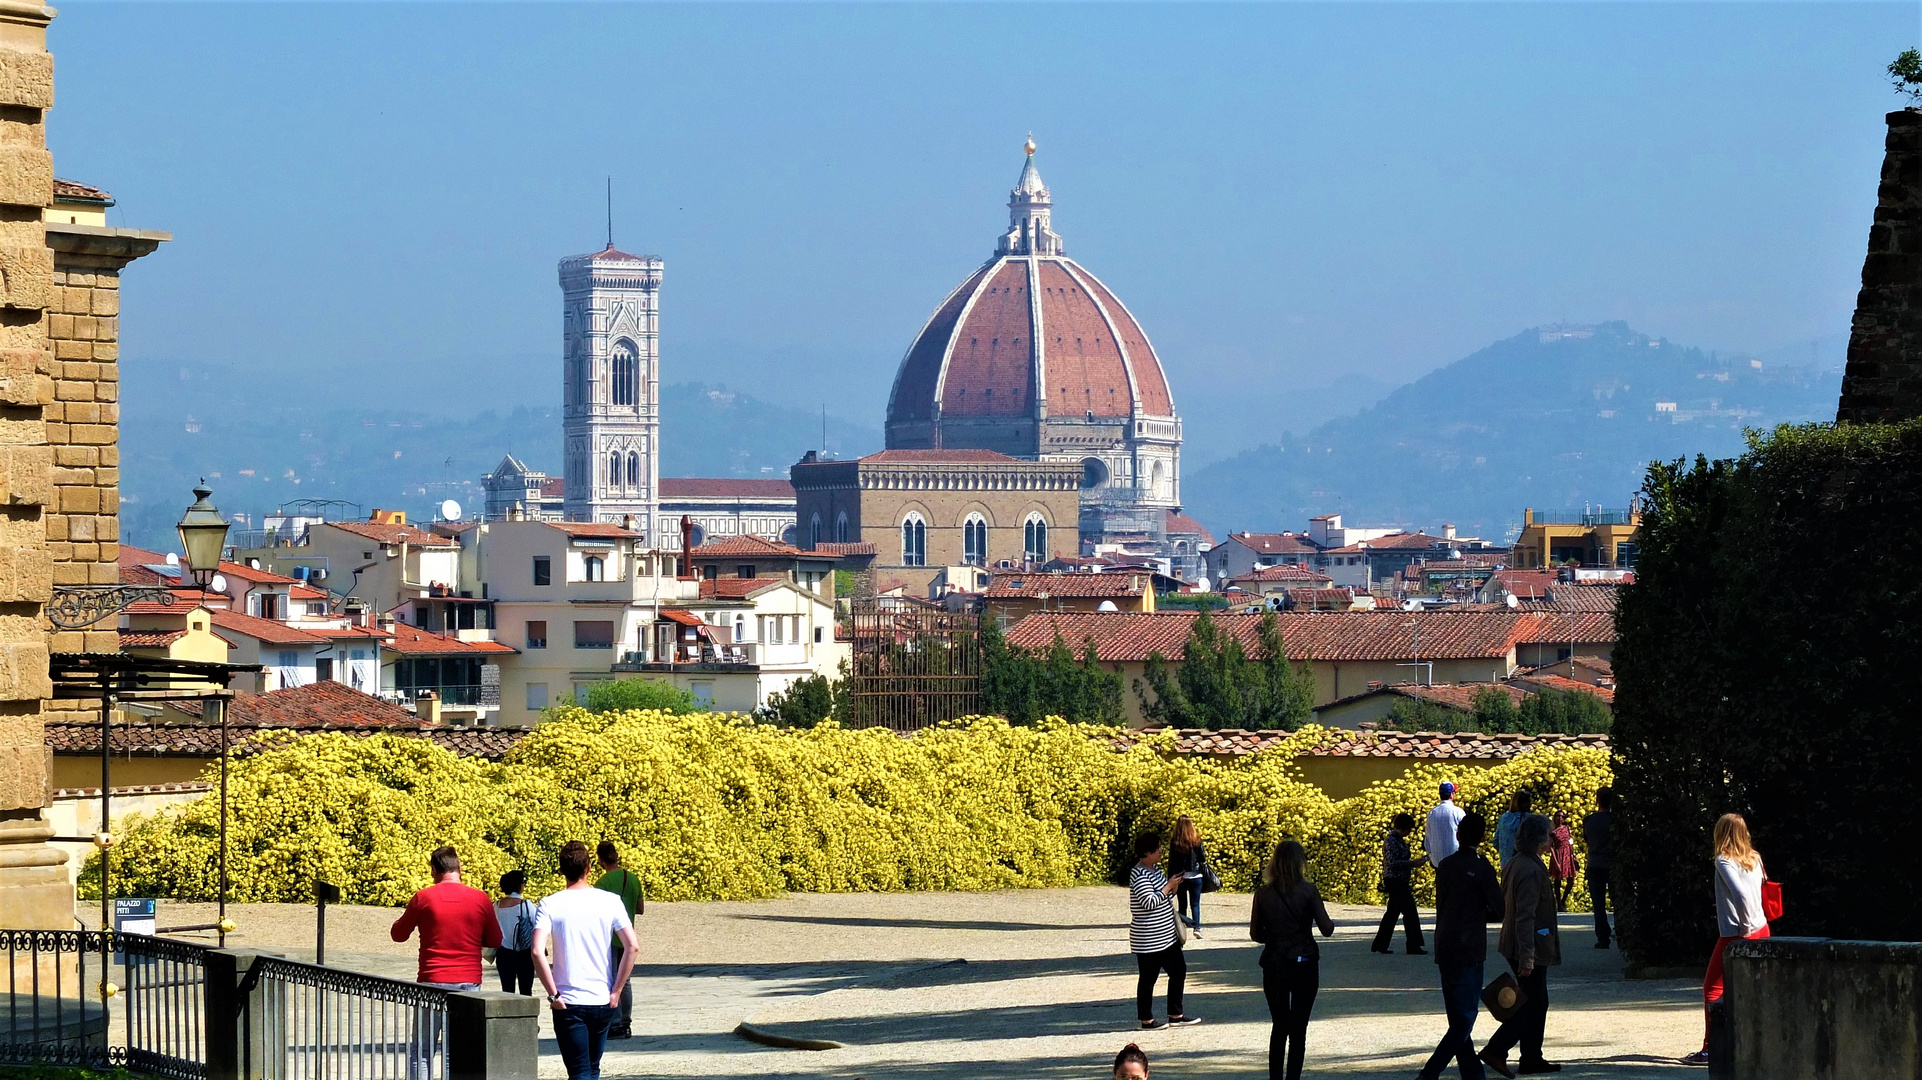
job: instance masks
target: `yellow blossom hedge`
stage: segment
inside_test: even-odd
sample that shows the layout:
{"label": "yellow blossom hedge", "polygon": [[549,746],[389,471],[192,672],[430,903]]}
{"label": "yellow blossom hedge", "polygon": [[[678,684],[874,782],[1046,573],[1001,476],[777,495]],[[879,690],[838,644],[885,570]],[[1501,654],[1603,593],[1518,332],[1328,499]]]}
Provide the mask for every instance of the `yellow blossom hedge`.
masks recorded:
{"label": "yellow blossom hedge", "polygon": [[[461,757],[417,737],[324,734],[294,739],[233,764],[230,774],[231,898],[242,901],[304,902],[316,877],[338,883],[349,902],[397,906],[427,881],[427,855],[444,842],[460,850],[468,881],[488,886],[510,868],[525,869],[535,896],[560,886],[552,855],[566,839],[613,839],[659,900],[760,898],[785,892],[967,890],[1087,884],[1113,880],[1132,860],[1132,837],[1145,828],[1166,833],[1179,813],[1194,815],[1227,888],[1248,889],[1277,841],[1290,836],[1308,845],[1314,877],[1331,900],[1373,900],[1382,829],[1396,810],[1424,815],[1442,775],[1458,780],[1466,805],[1492,808],[1520,784],[1535,790],[1538,807],[1580,809],[1607,778],[1606,753],[1593,750],[1539,750],[1493,769],[1456,772],[1425,765],[1338,803],[1301,778],[1295,757],[1337,733],[1306,728],[1275,749],[1229,762],[1173,757],[1152,739],[1117,753],[1110,730],[1049,721],[1031,728],[980,717],[902,737],[881,729],[778,729],[723,714],[595,713],[566,709],[531,733],[499,764]],[[129,823],[113,856],[116,893],[207,899],[215,894],[218,804],[212,795]]]}

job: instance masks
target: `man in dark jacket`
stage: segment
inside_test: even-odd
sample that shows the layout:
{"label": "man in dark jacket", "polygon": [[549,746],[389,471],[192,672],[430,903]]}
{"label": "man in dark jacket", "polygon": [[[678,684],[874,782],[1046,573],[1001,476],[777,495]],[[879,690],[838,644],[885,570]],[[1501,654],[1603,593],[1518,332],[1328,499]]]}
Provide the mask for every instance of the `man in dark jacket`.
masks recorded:
{"label": "man in dark jacket", "polygon": [[1496,870],[1477,849],[1487,833],[1485,819],[1477,812],[1464,815],[1457,828],[1458,849],[1439,863],[1436,875],[1435,961],[1439,965],[1441,985],[1449,1029],[1419,1074],[1420,1080],[1437,1080],[1451,1058],[1456,1059],[1463,1080],[1485,1080],[1485,1069],[1472,1044],[1472,1030],[1479,1012],[1487,939],[1487,923],[1502,919],[1504,899]]}

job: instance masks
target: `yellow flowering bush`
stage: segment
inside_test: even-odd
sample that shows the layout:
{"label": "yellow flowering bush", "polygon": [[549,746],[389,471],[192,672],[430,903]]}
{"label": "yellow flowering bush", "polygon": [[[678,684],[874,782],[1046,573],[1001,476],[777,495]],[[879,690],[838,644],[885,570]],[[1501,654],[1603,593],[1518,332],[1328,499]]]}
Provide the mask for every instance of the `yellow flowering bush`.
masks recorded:
{"label": "yellow flowering bush", "polygon": [[[1277,841],[1291,836],[1309,847],[1312,874],[1330,900],[1367,901],[1378,877],[1381,831],[1396,810],[1424,815],[1446,768],[1424,764],[1338,804],[1301,778],[1296,756],[1338,733],[1306,727],[1269,751],[1224,762],[1173,756],[1164,737],[1115,751],[1112,730],[1053,720],[1018,728],[996,718],[971,718],[904,738],[883,729],[777,729],[735,716],[640,711],[596,714],[569,708],[530,733],[499,763],[463,758],[417,737],[324,734],[288,740],[231,766],[230,895],[240,901],[305,901],[316,877],[339,884],[347,901],[396,906],[427,882],[427,856],[443,842],[459,849],[468,881],[486,886],[513,867],[527,870],[534,896],[559,887],[553,852],[568,839],[614,840],[657,899],[746,899],[793,891],[974,890],[1087,884],[1113,880],[1132,862],[1132,838],[1145,829],[1167,833],[1180,813],[1193,815],[1227,888],[1251,889]],[[217,885],[218,801],[210,796],[129,822],[114,853],[116,891],[189,899],[210,898]],[[1525,783],[1543,809],[1584,807],[1608,773],[1604,751],[1536,751],[1496,768],[1458,774],[1466,806],[1492,805]]]}

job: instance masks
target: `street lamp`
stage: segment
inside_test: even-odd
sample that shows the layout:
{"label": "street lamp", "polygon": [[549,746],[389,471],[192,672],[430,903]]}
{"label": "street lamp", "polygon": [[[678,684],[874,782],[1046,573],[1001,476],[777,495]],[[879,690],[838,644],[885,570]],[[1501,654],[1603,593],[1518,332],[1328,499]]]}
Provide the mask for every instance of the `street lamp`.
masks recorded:
{"label": "street lamp", "polygon": [[211,490],[205,487],[204,477],[193,491],[197,500],[186,512],[177,527],[185,556],[185,563],[197,585],[204,589],[210,585],[219,568],[229,526],[210,501]]}
{"label": "street lamp", "polygon": [[[170,607],[176,599],[174,590],[164,585],[149,586],[116,584],[108,585],[57,585],[44,611],[50,623],[62,629],[85,629],[124,611],[135,603],[148,602]],[[195,583],[202,589],[208,588],[217,572],[229,525],[208,500],[211,494],[202,481],[193,491],[198,500],[188,509],[177,528],[186,553],[186,565]]]}

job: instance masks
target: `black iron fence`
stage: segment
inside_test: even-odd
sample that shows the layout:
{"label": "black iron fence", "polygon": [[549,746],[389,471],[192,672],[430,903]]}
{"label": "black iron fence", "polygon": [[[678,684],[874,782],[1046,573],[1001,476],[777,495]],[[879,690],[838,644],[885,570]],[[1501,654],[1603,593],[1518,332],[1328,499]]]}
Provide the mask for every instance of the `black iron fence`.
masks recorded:
{"label": "black iron fence", "polygon": [[897,730],[913,730],[980,712],[980,615],[943,611],[882,598],[855,603],[847,623],[852,645],[850,710],[852,726],[882,726]]}
{"label": "black iron fence", "polygon": [[0,1040],[0,1063],[106,1067],[127,1065],[149,1074],[181,1080],[199,1080],[207,1076],[205,1024],[205,948],[187,943],[108,931],[39,931],[1,930],[7,974],[6,1021]]}

